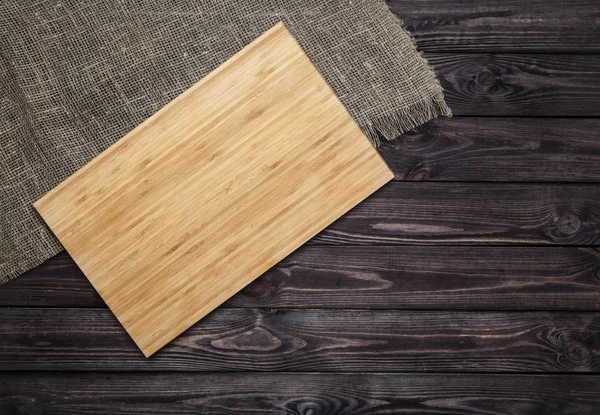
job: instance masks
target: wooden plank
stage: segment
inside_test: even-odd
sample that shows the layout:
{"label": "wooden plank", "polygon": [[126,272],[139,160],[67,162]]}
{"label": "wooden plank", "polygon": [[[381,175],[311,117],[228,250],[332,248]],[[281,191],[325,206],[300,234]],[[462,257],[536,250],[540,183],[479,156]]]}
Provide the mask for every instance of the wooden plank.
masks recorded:
{"label": "wooden plank", "polygon": [[391,141],[384,142],[379,150],[385,161],[394,172],[396,180],[463,181],[516,181],[539,182],[555,181],[570,182],[600,182],[600,119],[509,118],[464,118],[456,117],[436,119]]}
{"label": "wooden plank", "polygon": [[[600,251],[596,248],[439,246],[359,247],[331,246],[304,246],[263,275],[225,303],[225,307],[310,308],[430,309],[543,310],[600,310]],[[104,303],[67,254],[63,253],[15,280],[3,285],[0,291],[0,306],[105,307]]]}
{"label": "wooden plank", "polygon": [[600,52],[600,24],[598,6],[596,0],[572,0],[567,3],[563,0],[509,0],[500,2],[495,0],[479,0],[475,2],[468,0],[388,0],[387,2],[393,12],[405,21],[405,27],[415,36],[419,48],[426,51],[473,51],[556,52],[572,53],[577,52],[596,53]]}
{"label": "wooden plank", "polygon": [[393,175],[285,26],[280,22],[36,202],[34,206],[146,356],[151,355],[391,179]]}
{"label": "wooden plank", "polygon": [[596,372],[600,370],[600,312],[446,312],[425,311],[218,309],[176,339],[149,359],[145,359],[108,309],[85,309],[0,308],[0,369],[5,370],[143,371],[164,370],[209,371],[298,371],[341,372],[364,371],[391,372],[399,371],[530,372]]}
{"label": "wooden plank", "polygon": [[494,183],[483,184],[471,183],[394,182],[387,185],[314,238],[311,243],[378,245],[376,244],[532,244],[597,245],[600,241],[600,186],[579,184],[575,185],[506,184]]}
{"label": "wooden plank", "polygon": [[64,307],[106,307],[106,303],[101,298],[73,260],[67,253],[64,251],[49,260],[25,273],[19,277],[4,284],[0,287],[0,306]]}
{"label": "wooden plank", "polygon": [[589,117],[600,117],[600,55],[546,55],[524,54],[450,54],[434,53],[426,55],[444,87],[447,102],[456,116],[545,116],[564,117],[568,116]]}
{"label": "wooden plank", "polygon": [[595,415],[600,412],[600,377],[585,375],[570,376],[560,375],[493,375],[409,374],[405,375],[281,373],[270,374],[242,373],[195,374],[191,373],[129,373],[117,374],[83,373],[16,373],[4,375],[0,386],[0,413],[15,413],[79,415],[83,414],[219,414],[253,413],[318,415],[316,414],[390,414],[394,413],[427,414],[467,414],[476,415],[503,414],[520,415],[543,414],[564,414]]}

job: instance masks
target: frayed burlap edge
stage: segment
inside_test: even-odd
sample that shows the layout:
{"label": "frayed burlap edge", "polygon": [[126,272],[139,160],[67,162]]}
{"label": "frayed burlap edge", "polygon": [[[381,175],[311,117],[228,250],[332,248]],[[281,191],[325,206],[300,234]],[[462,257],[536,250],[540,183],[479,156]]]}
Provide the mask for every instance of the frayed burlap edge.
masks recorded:
{"label": "frayed burlap edge", "polygon": [[359,125],[367,137],[375,147],[381,146],[381,137],[388,141],[393,140],[404,133],[413,129],[439,116],[452,117],[452,111],[445,101],[444,92],[439,80],[435,74],[433,67],[424,56],[424,52],[419,52],[417,46],[417,42],[410,32],[404,26],[404,21],[390,11],[400,30],[404,31],[411,39],[414,50],[418,55],[422,61],[425,67],[429,69],[431,80],[431,84],[435,90],[431,95],[424,94],[424,100],[411,106],[403,108],[398,108],[391,110],[387,113],[370,120],[367,125]]}
{"label": "frayed burlap edge", "polygon": [[367,126],[361,126],[365,134],[375,147],[381,146],[381,137],[389,141],[394,139],[402,134],[440,116],[452,117],[452,112],[445,102],[443,92],[440,87],[440,93],[410,107],[394,110],[382,116],[372,120]]}

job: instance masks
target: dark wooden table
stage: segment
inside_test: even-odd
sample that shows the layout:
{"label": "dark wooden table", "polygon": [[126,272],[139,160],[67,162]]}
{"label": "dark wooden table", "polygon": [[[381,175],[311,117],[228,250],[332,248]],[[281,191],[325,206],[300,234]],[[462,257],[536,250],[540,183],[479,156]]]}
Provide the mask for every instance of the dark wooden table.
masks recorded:
{"label": "dark wooden table", "polygon": [[0,414],[152,414],[223,413],[330,414],[600,414],[600,119],[600,4],[599,0],[392,0],[389,5],[403,18],[438,74],[456,118],[436,120],[382,147],[381,152],[396,174],[396,179],[149,360],[143,357],[67,254],[62,254],[0,289]]}

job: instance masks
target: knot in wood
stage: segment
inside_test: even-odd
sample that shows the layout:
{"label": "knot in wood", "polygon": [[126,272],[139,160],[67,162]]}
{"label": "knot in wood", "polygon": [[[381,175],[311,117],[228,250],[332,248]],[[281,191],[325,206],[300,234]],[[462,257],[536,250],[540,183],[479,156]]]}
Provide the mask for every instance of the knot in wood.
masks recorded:
{"label": "knot in wood", "polygon": [[432,169],[425,165],[419,164],[412,169],[407,175],[407,180],[423,181],[430,180],[432,175]]}
{"label": "knot in wood", "polygon": [[576,233],[579,229],[581,225],[581,220],[575,215],[571,214],[568,214],[561,216],[557,223],[557,229],[562,233],[566,235],[572,235]]}
{"label": "knot in wood", "polygon": [[260,297],[264,296],[268,294],[270,290],[270,285],[266,278],[263,277],[256,280],[250,284],[242,290],[243,295],[250,297]]}
{"label": "knot in wood", "polygon": [[567,345],[566,355],[572,362],[577,363],[582,363],[587,361],[590,357],[590,351],[586,346],[579,342],[573,341]]}
{"label": "knot in wood", "polygon": [[496,76],[490,71],[486,69],[478,73],[476,79],[477,84],[484,89],[490,89],[496,82]]}
{"label": "knot in wood", "polygon": [[315,415],[325,413],[339,413],[343,412],[344,401],[333,400],[326,396],[316,397],[312,399],[308,398],[300,398],[296,400],[291,400],[286,403],[285,408],[285,413],[288,413],[298,415]]}

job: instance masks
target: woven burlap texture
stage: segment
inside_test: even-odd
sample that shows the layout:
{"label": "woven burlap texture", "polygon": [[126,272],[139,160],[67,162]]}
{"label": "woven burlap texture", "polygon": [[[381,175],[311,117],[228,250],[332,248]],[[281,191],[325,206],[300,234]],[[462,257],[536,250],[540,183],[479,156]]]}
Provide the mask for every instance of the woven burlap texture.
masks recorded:
{"label": "woven burlap texture", "polygon": [[377,145],[380,137],[392,139],[440,114],[450,115],[440,86],[425,60],[419,55],[411,38],[382,0],[51,0],[37,1],[3,0],[0,5],[0,198],[0,283],[15,277],[46,260],[63,249],[32,206],[33,202],[276,23],[283,21],[368,137]]}

